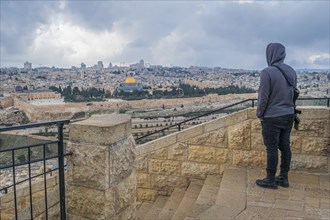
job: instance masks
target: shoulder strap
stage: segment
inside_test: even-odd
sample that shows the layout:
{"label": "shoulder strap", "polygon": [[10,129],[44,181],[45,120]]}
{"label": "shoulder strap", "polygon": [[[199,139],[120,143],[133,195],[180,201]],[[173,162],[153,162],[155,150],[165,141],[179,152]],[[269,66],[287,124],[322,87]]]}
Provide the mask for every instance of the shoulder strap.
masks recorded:
{"label": "shoulder strap", "polygon": [[285,78],[291,87],[292,86],[294,88],[296,87],[288,80],[287,76],[283,70],[279,67],[275,65],[271,65],[277,68],[282,74]]}

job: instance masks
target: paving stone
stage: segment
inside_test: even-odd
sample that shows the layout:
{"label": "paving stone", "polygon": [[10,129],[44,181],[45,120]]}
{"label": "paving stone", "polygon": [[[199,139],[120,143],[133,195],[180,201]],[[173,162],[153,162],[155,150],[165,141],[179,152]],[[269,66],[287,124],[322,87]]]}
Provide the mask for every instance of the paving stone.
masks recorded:
{"label": "paving stone", "polygon": [[315,188],[306,188],[305,192],[305,196],[309,197],[322,198],[326,199],[330,197],[329,194],[330,196],[330,190]]}
{"label": "paving stone", "polygon": [[319,198],[305,197],[305,206],[307,206],[315,208],[319,208],[320,206],[320,200]]}
{"label": "paving stone", "polygon": [[302,211],[304,208],[304,202],[302,201],[295,201],[283,200],[277,199],[275,202],[275,208],[290,210],[298,211]]}
{"label": "paving stone", "polygon": [[318,175],[314,175],[310,174],[300,173],[290,172],[289,175],[289,182],[295,184],[295,183],[302,184],[303,184],[307,186],[319,186],[319,177]]}
{"label": "paving stone", "polygon": [[320,189],[330,190],[330,176],[329,174],[327,175],[320,175]]}
{"label": "paving stone", "polygon": [[264,192],[260,200],[260,202],[274,203],[275,201],[275,196],[276,196],[275,192],[270,192],[266,191],[268,192]]}
{"label": "paving stone", "polygon": [[232,219],[237,216],[242,211],[241,209],[236,207],[237,206],[229,207],[225,207],[218,205],[214,205],[208,209],[196,218],[196,219],[207,220],[229,219]]}
{"label": "paving stone", "polygon": [[328,199],[321,199],[320,202],[320,207],[321,209],[325,209],[330,210],[330,198]]}
{"label": "paving stone", "polygon": [[252,219],[256,216],[260,209],[262,209],[261,207],[255,206],[250,206],[248,207],[237,216],[236,215],[235,220],[243,220]]}
{"label": "paving stone", "polygon": [[305,212],[303,211],[289,211],[291,210],[287,211],[287,218],[290,218],[288,219],[293,218],[293,219],[295,218],[299,218],[297,219],[302,218],[306,217],[305,216]]}
{"label": "paving stone", "polygon": [[291,190],[290,192],[290,196],[289,200],[303,200],[305,196],[305,194],[304,190]]}

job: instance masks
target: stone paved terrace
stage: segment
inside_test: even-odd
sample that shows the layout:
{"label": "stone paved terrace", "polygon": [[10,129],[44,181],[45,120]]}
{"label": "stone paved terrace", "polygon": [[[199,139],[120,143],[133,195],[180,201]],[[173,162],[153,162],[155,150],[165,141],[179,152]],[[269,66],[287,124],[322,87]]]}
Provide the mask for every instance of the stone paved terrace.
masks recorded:
{"label": "stone paved terrace", "polygon": [[265,176],[265,172],[261,169],[230,167],[226,168],[222,177],[215,175],[209,175],[203,184],[199,179],[191,182],[187,190],[175,189],[171,197],[159,196],[154,203],[143,202],[136,213],[137,219],[183,219],[187,220],[196,219],[208,220],[225,219],[326,219],[330,219],[330,185],[329,174],[311,174],[299,172],[291,172],[289,177],[290,179],[290,187],[286,188],[280,187],[276,190],[272,189],[267,189],[256,186],[255,180]]}

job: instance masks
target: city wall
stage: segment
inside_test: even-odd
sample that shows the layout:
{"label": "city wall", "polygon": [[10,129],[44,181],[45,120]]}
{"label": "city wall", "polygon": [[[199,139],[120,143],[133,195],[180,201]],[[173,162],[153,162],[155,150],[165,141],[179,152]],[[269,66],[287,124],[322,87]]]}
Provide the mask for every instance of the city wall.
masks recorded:
{"label": "city wall", "polygon": [[4,109],[9,107],[14,106],[14,101],[12,97],[5,97],[1,99],[0,100],[0,109]]}
{"label": "city wall", "polygon": [[82,112],[94,111],[102,109],[122,109],[145,108],[160,108],[164,106],[186,105],[199,103],[203,103],[226,102],[230,100],[240,100],[244,99],[255,98],[257,94],[252,93],[248,94],[236,94],[220,95],[212,94],[202,97],[189,98],[171,99],[155,99],[151,101],[147,99],[139,100],[128,101],[110,102],[93,102],[88,105],[85,103],[67,103],[60,105],[33,105],[14,96],[6,98],[0,100],[0,107],[5,108],[12,106],[17,108],[26,113],[27,116],[31,122],[51,121],[56,120],[66,119],[70,119],[75,113]]}
{"label": "city wall", "polygon": [[[47,191],[48,213],[49,219],[59,219],[59,193],[58,176],[54,176],[47,179]],[[34,212],[34,219],[45,219],[45,205],[44,201],[45,197],[44,192],[44,183],[45,182],[42,181],[32,184],[32,201]],[[17,189],[17,199],[18,219],[31,219],[30,214],[30,205],[29,186],[23,188]],[[14,192],[10,192],[7,194],[1,195],[0,200],[0,220],[11,219],[15,218],[14,199]]]}
{"label": "city wall", "polygon": [[14,107],[15,107],[26,113],[27,116],[31,122],[47,121],[51,121],[65,119],[69,119],[76,113],[82,111],[89,111],[90,109],[91,108],[84,103],[82,103],[64,104],[60,105],[33,105],[21,100],[14,98]]}
{"label": "city wall", "polygon": [[[225,166],[256,167],[265,168],[266,164],[265,148],[262,141],[260,121],[256,117],[256,109],[248,109],[199,125],[190,128],[138,146],[136,149],[137,163],[136,169],[137,175],[137,200],[154,200],[159,195],[170,195],[175,187],[186,187],[192,178],[205,179],[208,174],[222,174]],[[329,173],[330,169],[330,162],[329,158],[330,146],[330,108],[303,108],[302,110],[300,127],[299,131],[292,130],[291,142],[293,155],[291,166],[292,170],[307,172]]]}

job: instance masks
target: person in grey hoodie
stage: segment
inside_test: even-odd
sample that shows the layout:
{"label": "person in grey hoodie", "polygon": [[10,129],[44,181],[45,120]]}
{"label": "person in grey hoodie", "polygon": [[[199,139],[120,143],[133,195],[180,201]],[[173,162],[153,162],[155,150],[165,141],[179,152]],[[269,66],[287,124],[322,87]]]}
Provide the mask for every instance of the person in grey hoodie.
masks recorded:
{"label": "person in grey hoodie", "polygon": [[[256,114],[261,121],[263,141],[266,147],[267,157],[267,178],[255,180],[257,185],[263,187],[277,189],[277,184],[285,187],[289,187],[288,177],[288,173],[290,169],[291,158],[290,139],[290,135],[294,120],[294,105],[293,100],[294,90],[293,86],[296,87],[297,83],[297,76],[295,70],[284,62],[286,55],[284,46],[279,43],[270,43],[267,47],[266,52],[266,56],[268,67],[263,69],[260,75],[260,84],[258,92],[258,104]],[[279,176],[275,177],[278,163],[278,148],[281,152],[281,157],[280,172]],[[286,74],[287,79],[282,75]],[[281,72],[278,68],[282,70],[283,74]]]}

